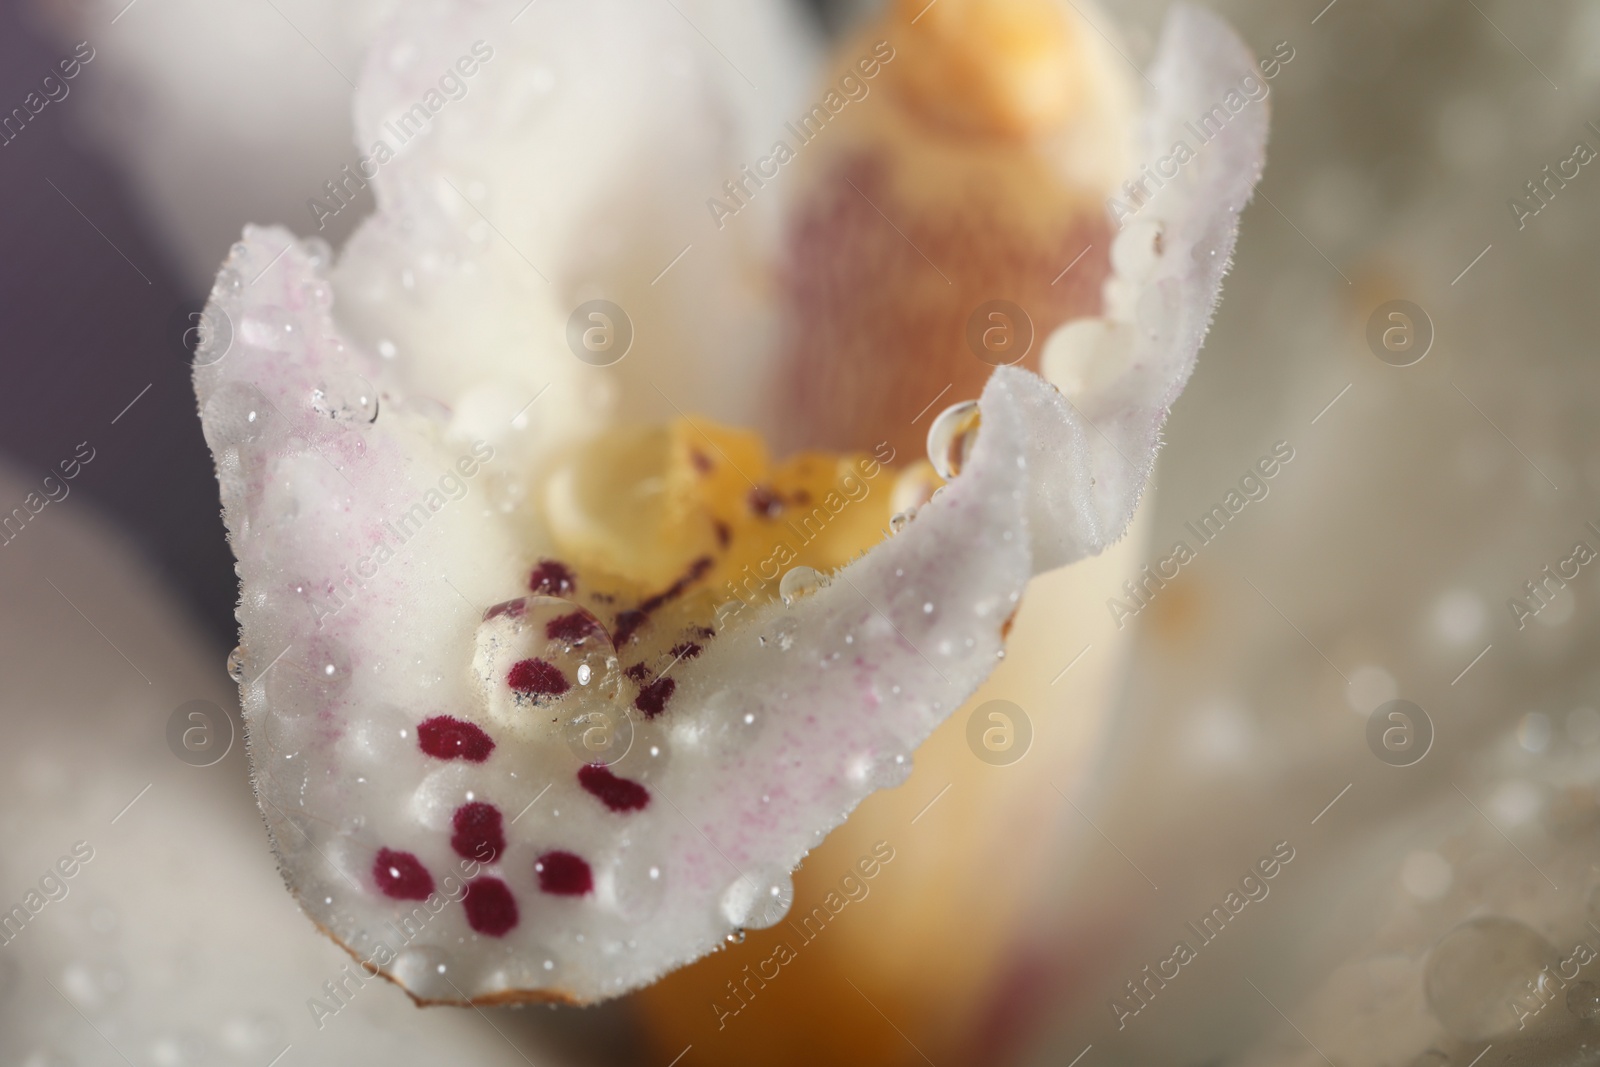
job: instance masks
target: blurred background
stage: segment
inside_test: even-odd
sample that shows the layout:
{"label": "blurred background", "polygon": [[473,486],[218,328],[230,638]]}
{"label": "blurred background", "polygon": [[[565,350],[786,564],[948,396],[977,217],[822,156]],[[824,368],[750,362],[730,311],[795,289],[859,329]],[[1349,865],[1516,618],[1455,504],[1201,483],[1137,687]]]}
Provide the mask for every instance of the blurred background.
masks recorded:
{"label": "blurred background", "polygon": [[[761,949],[737,947],[646,994],[593,1010],[415,1010],[396,988],[374,984],[321,1031],[304,1007],[347,961],[299,915],[272,868],[239,746],[206,768],[175,760],[164,733],[172,710],[193,699],[233,708],[234,576],[190,385],[184,334],[241,225],[282,222],[308,232],[304,195],[353,158],[349,83],[388,4],[47,3],[0,5],[0,108],[19,103],[82,40],[93,50],[69,88],[0,148],[0,437],[7,511],[76,459],[79,471],[0,554],[0,910],[21,902],[82,841],[93,854],[21,934],[0,948],[0,1062],[24,1064],[515,1063],[873,1063],[1485,1065],[1600,1062],[1600,978],[1579,947],[1600,945],[1600,593],[1600,428],[1594,347],[1600,171],[1600,0],[1214,0],[1257,55],[1293,53],[1273,82],[1270,157],[1199,369],[1174,412],[1139,538],[1081,586],[1054,585],[1040,595],[1082,597],[1069,622],[1017,653],[988,695],[1040,690],[1084,648],[1071,759],[1038,771],[1012,812],[1038,824],[1034,850],[992,873],[1011,886],[1002,923],[975,901],[962,921],[907,926],[897,918],[942,889],[936,782],[898,804],[920,820],[885,831],[907,861],[839,922],[840,950],[801,960],[801,975],[724,1034],[704,1002]],[[1123,627],[1104,604],[1276,449],[1293,454],[1255,501]],[[1108,0],[1092,12],[1135,66],[1149,60],[1165,2]],[[820,2],[801,11],[796,50],[846,30],[872,5]],[[870,1011],[839,979],[849,959],[894,944]],[[336,245],[371,206],[370,191],[322,233]],[[962,787],[1004,789],[1009,767],[971,767]],[[854,832],[869,841],[889,815],[868,804]],[[1384,345],[1397,312],[1416,341]],[[893,997],[910,972],[945,976]],[[830,867],[796,898],[826,891]]]}

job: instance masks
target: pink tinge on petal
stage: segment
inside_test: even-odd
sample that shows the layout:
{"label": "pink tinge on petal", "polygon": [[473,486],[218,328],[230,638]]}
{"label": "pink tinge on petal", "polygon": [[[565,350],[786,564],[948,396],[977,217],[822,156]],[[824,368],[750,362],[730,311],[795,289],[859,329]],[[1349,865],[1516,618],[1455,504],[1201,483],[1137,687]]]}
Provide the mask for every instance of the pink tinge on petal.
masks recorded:
{"label": "pink tinge on petal", "polygon": [[386,896],[396,899],[411,900],[426,900],[434,891],[434,880],[424,865],[411,853],[384,848],[379,850],[373,862],[372,875],[381,892]]}

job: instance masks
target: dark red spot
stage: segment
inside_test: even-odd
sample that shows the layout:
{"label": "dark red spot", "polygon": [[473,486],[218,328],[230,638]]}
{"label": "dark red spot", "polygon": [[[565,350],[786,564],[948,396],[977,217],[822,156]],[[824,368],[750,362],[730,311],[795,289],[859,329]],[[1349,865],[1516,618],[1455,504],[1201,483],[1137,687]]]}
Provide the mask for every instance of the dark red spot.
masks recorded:
{"label": "dark red spot", "polygon": [[605,765],[596,763],[583,766],[578,770],[578,779],[583,788],[599,799],[612,811],[627,811],[644,809],[651,799],[648,789],[640,783],[618,777]]}
{"label": "dark red spot", "polygon": [[670,677],[657,679],[642,688],[633,705],[648,718],[652,719],[662,712],[676,688],[676,680]]}
{"label": "dark red spot", "polygon": [[793,495],[793,499],[796,504],[802,506],[809,504],[811,500],[809,492],[803,489],[798,489]]}
{"label": "dark red spot", "polygon": [[470,802],[457,809],[453,816],[452,847],[460,856],[490,864],[505,850],[505,843],[502,816],[498,809],[491,804],[480,802]]}
{"label": "dark red spot", "polygon": [[519,920],[518,906],[510,890],[502,880],[492,877],[480,877],[468,883],[462,900],[469,925],[475,932],[499,938],[516,926]]}
{"label": "dark red spot", "polygon": [[534,593],[549,596],[568,597],[576,590],[576,582],[572,571],[565,565],[557,561],[545,559],[540,561],[530,574],[529,587]]}
{"label": "dark red spot", "polygon": [[616,618],[614,630],[614,642],[619,647],[625,643],[639,628],[645,624],[652,613],[669,601],[681,595],[689,585],[698,580],[713,566],[712,557],[698,557],[683,574],[667,589],[648,598],[639,604],[638,608],[622,611]]}
{"label": "dark red spot", "polygon": [[631,679],[642,686],[652,673],[649,668],[645,663],[641,662],[633,665],[625,669],[624,673]]}
{"label": "dark red spot", "polygon": [[699,557],[691,564],[684,575],[679,578],[666,590],[647,599],[640,604],[640,610],[647,614],[652,613],[667,602],[680,596],[689,585],[698,580],[713,566],[713,560],[709,557]]}
{"label": "dark red spot", "polygon": [[703,474],[708,473],[713,469],[714,465],[710,458],[703,453],[696,449],[692,449],[690,453],[691,462],[697,472]]}
{"label": "dark red spot", "polygon": [[727,524],[720,520],[714,520],[714,532],[720,548],[726,549],[731,541],[731,531]]}
{"label": "dark red spot", "polygon": [[534,863],[541,890],[554,895],[573,896],[584,895],[593,889],[593,876],[589,864],[575,853],[557,850],[545,853]]}
{"label": "dark red spot", "polygon": [[767,487],[758,487],[751,490],[747,498],[747,503],[752,513],[769,519],[777,517],[783,511],[783,502],[773,489]]}
{"label": "dark red spot", "polygon": [[572,643],[606,635],[604,629],[597,619],[585,611],[577,610],[550,620],[546,625],[546,637],[551,640],[562,640]]}
{"label": "dark red spot", "polygon": [[691,631],[702,640],[706,640],[716,636],[716,631],[710,627],[698,626]]}
{"label": "dark red spot", "polygon": [[437,716],[424,721],[418,727],[419,745],[426,754],[444,760],[460,758],[474,763],[483,763],[495,748],[495,743],[483,729],[471,723],[447,716]]}
{"label": "dark red spot", "polygon": [[507,680],[510,687],[519,693],[530,695],[561,695],[570,688],[570,684],[558,668],[542,659],[531,658],[519,661],[510,669]]}
{"label": "dark red spot", "polygon": [[513,599],[492,606],[485,611],[483,619],[487,620],[504,615],[514,618],[519,618],[525,613],[527,601],[523,598]]}
{"label": "dark red spot", "polygon": [[634,634],[648,619],[648,613],[635,609],[630,609],[617,614],[614,632],[614,640],[616,645],[620,646],[630,639]]}
{"label": "dark red spot", "polygon": [[684,642],[673,647],[669,653],[676,660],[691,659],[699,655],[702,651],[702,646],[693,642]]}
{"label": "dark red spot", "polygon": [[379,850],[373,864],[372,875],[380,891],[390,898],[409,900],[425,900],[434,893],[434,882],[430,873],[413,854],[384,848]]}

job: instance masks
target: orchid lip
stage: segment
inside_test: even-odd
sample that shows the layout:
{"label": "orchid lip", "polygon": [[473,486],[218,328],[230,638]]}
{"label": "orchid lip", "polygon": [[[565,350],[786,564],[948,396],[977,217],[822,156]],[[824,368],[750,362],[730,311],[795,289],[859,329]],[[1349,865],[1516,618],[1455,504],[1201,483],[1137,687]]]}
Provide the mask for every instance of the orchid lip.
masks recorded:
{"label": "orchid lip", "polygon": [[[776,923],[794,895],[788,872],[869,793],[903,781],[915,749],[991,672],[1028,579],[1103,549],[1127,528],[1157,448],[1159,427],[1194,363],[1260,158],[1265,112],[1240,115],[1157,203],[1106,252],[1113,269],[1093,320],[1043,337],[1038,373],[983,361],[983,392],[939,417],[931,468],[894,449],[772,458],[763,439],[680,408],[664,428],[641,430],[618,415],[582,428],[586,382],[625,382],[652,358],[644,314],[628,360],[602,369],[573,359],[562,344],[560,298],[462,215],[460,202],[405,183],[472,146],[440,135],[375,179],[398,199],[363,227],[336,265],[281,230],[248,229],[219,276],[211,305],[238,329],[226,357],[193,370],[241,578],[242,662],[279,661],[240,684],[255,779],[272,839],[292,888],[313,920],[424,1002],[594,1001],[639,987],[720,945],[733,929]],[[1176,13],[1151,76],[1161,92],[1147,120],[1155,137],[1248,62],[1235,38],[1209,15]],[[436,914],[404,959],[371,932],[418,900]],[[405,89],[405,76],[374,67],[359,110]],[[369,337],[401,338],[408,360],[384,358]],[[448,117],[494,122],[469,98]],[[514,313],[488,303],[487,291],[516,295]],[[530,411],[502,401],[550,389]]]}

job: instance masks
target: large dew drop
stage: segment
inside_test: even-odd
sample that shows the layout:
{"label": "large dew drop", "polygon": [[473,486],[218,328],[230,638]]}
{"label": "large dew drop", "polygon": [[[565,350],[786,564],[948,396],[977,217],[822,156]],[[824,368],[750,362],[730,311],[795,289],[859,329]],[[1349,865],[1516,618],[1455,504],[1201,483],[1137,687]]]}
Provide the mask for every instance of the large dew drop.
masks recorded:
{"label": "large dew drop", "polygon": [[928,457],[938,475],[947,481],[957,476],[965,466],[976,441],[980,424],[979,408],[976,401],[964,401],[945,409],[934,421],[929,430],[927,441]]}
{"label": "large dew drop", "polygon": [[1519,1027],[1519,1017],[1511,1006],[1525,1002],[1531,988],[1538,988],[1542,969],[1560,959],[1554,948],[1531,927],[1509,918],[1490,916],[1462,922],[1443,937],[1430,953],[1424,972],[1424,991],[1430,1011],[1449,1032],[1466,1041],[1484,1040]]}
{"label": "large dew drop", "polygon": [[[569,727],[578,718],[600,708],[610,709],[614,720],[617,716],[612,706],[623,678],[610,634],[596,617],[575,603],[555,596],[531,596],[490,607],[478,628],[472,671],[490,718],[527,741],[553,731],[563,712]],[[593,726],[620,727],[621,722],[588,723],[578,729],[581,734]]]}
{"label": "large dew drop", "polygon": [[763,866],[754,868],[738,877],[724,892],[721,899],[721,910],[723,918],[736,927],[742,929],[764,929],[775,925],[785,917],[793,904],[794,888],[788,872],[776,867]]}
{"label": "large dew drop", "polygon": [[793,604],[802,597],[815,592],[826,584],[826,579],[816,570],[808,566],[801,565],[790,568],[782,577],[779,588],[780,596],[785,604]]}

